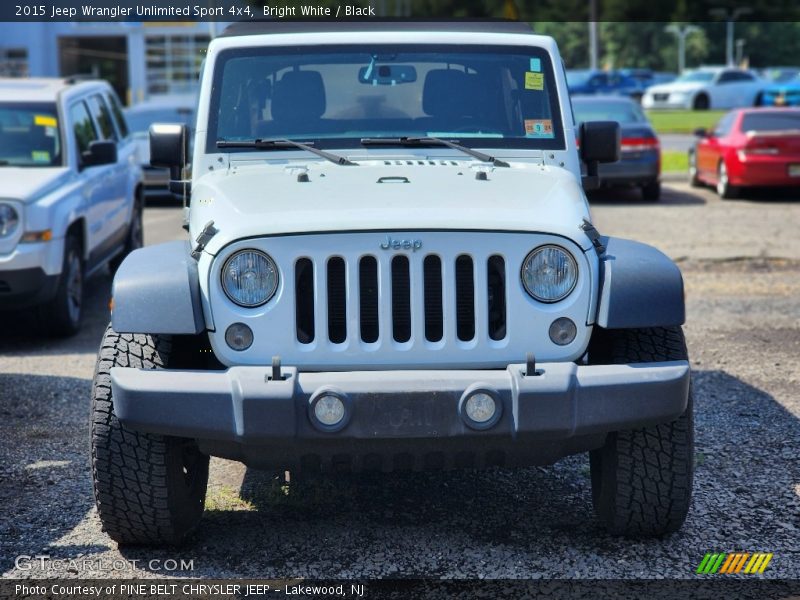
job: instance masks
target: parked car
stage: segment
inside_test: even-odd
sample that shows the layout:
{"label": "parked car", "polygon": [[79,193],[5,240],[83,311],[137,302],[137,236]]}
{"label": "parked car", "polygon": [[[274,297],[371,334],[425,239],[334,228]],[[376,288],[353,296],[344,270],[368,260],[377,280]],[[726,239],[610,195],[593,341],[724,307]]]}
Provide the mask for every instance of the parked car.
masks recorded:
{"label": "parked car", "polygon": [[777,83],[784,83],[797,77],[800,73],[800,67],[767,67],[759,71],[759,75],[766,81],[774,84]]}
{"label": "parked car", "polygon": [[600,165],[598,171],[603,186],[640,186],[643,200],[658,200],[660,196],[660,145],[656,134],[640,106],[632,100],[626,98],[611,96],[597,96],[573,98],[573,108],[577,123],[596,121],[617,121],[621,128],[621,157],[619,161]]}
{"label": "parked car", "polygon": [[697,110],[718,109],[753,106],[760,102],[759,95],[766,83],[753,72],[741,69],[718,67],[705,67],[685,72],[671,83],[655,85],[647,88],[642,98],[642,106],[647,109],[693,109]]}
{"label": "parked car", "polygon": [[70,335],[78,330],[81,322],[84,279],[108,263],[116,268],[126,255],[142,245],[141,171],[134,159],[135,149],[117,98],[111,87],[103,81],[74,82],[58,79],[0,79],[0,309],[37,308],[46,331],[54,335]]}
{"label": "parked car", "polygon": [[637,79],[624,75],[620,72],[616,71],[588,70],[570,70],[566,73],[569,92],[572,96],[581,95],[594,95],[599,94],[604,95],[615,94],[640,98],[645,88]]}
{"label": "parked car", "polygon": [[775,82],[763,89],[761,96],[761,106],[800,106],[800,73],[798,73],[792,78]]}
{"label": "parked car", "polygon": [[144,189],[146,195],[160,196],[168,193],[169,173],[167,169],[154,167],[150,164],[149,141],[148,133],[151,125],[158,122],[181,123],[193,128],[195,119],[196,95],[192,94],[176,94],[152,99],[129,108],[125,110],[125,115],[138,149],[139,162],[143,170],[144,178]]}
{"label": "parked car", "polygon": [[620,73],[625,76],[630,77],[638,81],[643,90],[652,85],[671,82],[678,76],[674,73],[664,72],[655,72],[650,69],[642,68],[627,68],[625,69],[620,69]]}
{"label": "parked car", "polygon": [[[112,322],[103,338],[93,390],[92,469],[98,515],[106,532],[121,545],[179,543],[197,526],[203,513],[210,455],[242,461],[253,467],[303,472],[436,469],[547,464],[574,453],[589,452],[597,519],[615,534],[660,536],[679,529],[689,510],[694,459],[690,367],[681,328],[685,311],[680,270],[667,256],[644,244],[598,234],[581,185],[595,186],[597,164],[619,159],[619,124],[610,121],[581,123],[579,155],[556,41],[516,22],[363,22],[353,29],[331,22],[266,22],[233,24],[208,45],[190,180],[189,239],[145,247],[127,257],[114,278]],[[180,174],[189,137],[186,125],[158,125],[151,132],[151,162]]]}
{"label": "parked car", "polygon": [[698,139],[689,153],[689,175],[691,185],[696,186],[703,184],[714,185],[721,198],[735,198],[743,187],[756,186],[800,186],[800,109],[757,108],[731,111],[724,116],[711,131],[700,129],[696,131]]}

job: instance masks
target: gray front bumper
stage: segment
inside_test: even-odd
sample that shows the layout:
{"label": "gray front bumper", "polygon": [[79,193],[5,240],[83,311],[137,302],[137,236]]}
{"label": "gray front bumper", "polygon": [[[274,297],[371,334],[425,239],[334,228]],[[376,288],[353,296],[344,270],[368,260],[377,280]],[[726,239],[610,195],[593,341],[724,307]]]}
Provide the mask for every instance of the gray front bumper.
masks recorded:
{"label": "gray front bumper", "polygon": [[[624,365],[582,366],[571,363],[548,363],[537,365],[537,376],[524,376],[525,364],[509,365],[506,370],[417,371],[373,371],[306,373],[283,367],[284,380],[272,381],[270,367],[233,367],[225,371],[167,371],[116,367],[111,370],[112,388],[116,414],[122,423],[134,430],[244,445],[302,446],[305,441],[335,450],[338,443],[363,445],[378,442],[424,440],[437,443],[446,439],[471,439],[488,435],[513,443],[523,439],[556,440],[657,424],[677,418],[686,409],[690,374],[687,360]],[[321,431],[312,424],[308,408],[310,399],[322,389],[334,391],[348,400],[351,414],[348,424],[336,433]],[[479,388],[492,392],[500,401],[503,414],[494,426],[484,431],[469,427],[461,416],[458,408],[464,394]]]}

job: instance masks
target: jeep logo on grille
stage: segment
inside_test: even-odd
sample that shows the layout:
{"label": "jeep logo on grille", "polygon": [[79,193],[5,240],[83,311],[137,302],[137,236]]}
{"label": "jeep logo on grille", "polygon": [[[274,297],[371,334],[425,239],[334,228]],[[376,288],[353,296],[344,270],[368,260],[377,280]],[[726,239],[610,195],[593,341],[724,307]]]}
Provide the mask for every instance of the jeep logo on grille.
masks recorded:
{"label": "jeep logo on grille", "polygon": [[422,241],[418,239],[397,239],[387,235],[385,241],[380,244],[380,247],[384,250],[410,250],[414,252],[422,248]]}

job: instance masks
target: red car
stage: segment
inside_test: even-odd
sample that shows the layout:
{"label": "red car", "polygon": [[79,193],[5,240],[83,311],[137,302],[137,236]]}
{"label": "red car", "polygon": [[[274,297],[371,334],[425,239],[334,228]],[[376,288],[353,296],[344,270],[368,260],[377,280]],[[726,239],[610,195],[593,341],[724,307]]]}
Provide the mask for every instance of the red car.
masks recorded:
{"label": "red car", "polygon": [[697,186],[703,184],[714,185],[722,198],[734,198],[744,186],[800,186],[800,109],[747,108],[731,111],[721,118],[712,131],[699,129],[694,132],[699,138],[689,153],[689,169],[690,185]]}

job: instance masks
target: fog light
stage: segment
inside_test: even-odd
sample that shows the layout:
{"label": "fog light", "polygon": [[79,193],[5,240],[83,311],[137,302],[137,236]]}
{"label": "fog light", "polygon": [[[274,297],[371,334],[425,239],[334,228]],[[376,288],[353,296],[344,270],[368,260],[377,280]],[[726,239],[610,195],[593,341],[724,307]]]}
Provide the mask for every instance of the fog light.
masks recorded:
{"label": "fog light", "polygon": [[474,429],[482,430],[491,428],[498,422],[501,416],[502,408],[499,398],[496,393],[491,391],[481,384],[477,384],[466,390],[460,401],[459,408],[460,415],[467,425]]}
{"label": "fog light", "polygon": [[345,406],[341,399],[336,396],[330,395],[322,395],[316,402],[314,408],[314,414],[318,421],[324,425],[329,427],[334,426],[340,423],[344,417],[345,413]]}
{"label": "fog light", "polygon": [[225,333],[225,339],[230,348],[236,351],[244,351],[252,345],[253,341],[253,332],[248,326],[242,323],[234,323],[228,327]]}
{"label": "fog light", "polygon": [[577,334],[577,328],[574,322],[568,318],[562,317],[555,320],[551,325],[549,329],[549,336],[553,343],[562,346],[569,344],[574,340]]}

